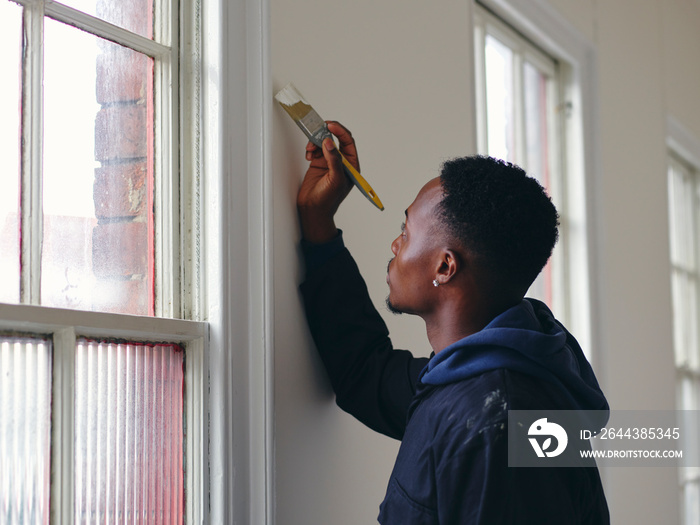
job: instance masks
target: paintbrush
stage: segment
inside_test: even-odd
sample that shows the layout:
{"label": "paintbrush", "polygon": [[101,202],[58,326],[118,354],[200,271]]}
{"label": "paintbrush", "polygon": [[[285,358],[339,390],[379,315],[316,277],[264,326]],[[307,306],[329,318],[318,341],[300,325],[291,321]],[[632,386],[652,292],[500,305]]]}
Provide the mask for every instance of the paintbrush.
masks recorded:
{"label": "paintbrush", "polygon": [[[291,82],[275,95],[276,99],[305,134],[312,143],[320,148],[326,137],[333,138],[325,122],[299,92]],[[375,192],[369,184],[341,153],[341,157],[345,173],[368,200],[374,204],[379,210],[384,210],[384,206]]]}

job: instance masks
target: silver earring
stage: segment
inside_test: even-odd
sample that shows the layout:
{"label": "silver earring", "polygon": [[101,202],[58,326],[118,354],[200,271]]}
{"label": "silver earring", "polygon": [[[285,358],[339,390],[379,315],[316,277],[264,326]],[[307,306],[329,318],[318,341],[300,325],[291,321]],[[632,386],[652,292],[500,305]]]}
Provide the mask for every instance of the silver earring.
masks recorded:
{"label": "silver earring", "polygon": [[432,284],[436,287],[438,287],[440,283],[439,283],[437,279],[434,279],[432,282]]}

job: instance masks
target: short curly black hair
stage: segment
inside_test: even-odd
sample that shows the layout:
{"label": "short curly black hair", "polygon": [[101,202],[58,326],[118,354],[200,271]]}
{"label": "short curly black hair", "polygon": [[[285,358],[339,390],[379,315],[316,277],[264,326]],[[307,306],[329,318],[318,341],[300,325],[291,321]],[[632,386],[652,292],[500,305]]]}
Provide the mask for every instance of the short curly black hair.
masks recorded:
{"label": "short curly black hair", "polygon": [[525,292],[546,264],[558,239],[559,216],[550,198],[537,180],[528,176],[523,169],[511,163],[485,156],[472,156],[449,160],[443,164],[440,179],[444,195],[438,207],[439,217],[450,235],[475,257],[477,263],[502,284]]}

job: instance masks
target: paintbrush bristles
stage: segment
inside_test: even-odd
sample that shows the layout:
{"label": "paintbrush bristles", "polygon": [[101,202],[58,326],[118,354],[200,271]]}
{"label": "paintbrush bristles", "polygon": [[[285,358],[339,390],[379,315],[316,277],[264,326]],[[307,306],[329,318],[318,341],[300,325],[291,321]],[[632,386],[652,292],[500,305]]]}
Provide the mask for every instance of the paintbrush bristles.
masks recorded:
{"label": "paintbrush bristles", "polygon": [[292,105],[288,105],[278,99],[281,105],[287,112],[293,120],[298,121],[303,120],[308,114],[312,110],[311,106],[301,101],[296,102]]}
{"label": "paintbrush bristles", "polygon": [[275,95],[276,99],[287,112],[293,120],[300,121],[304,119],[313,108],[306,102],[301,94],[292,83],[289,83]]}
{"label": "paintbrush bristles", "polygon": [[274,96],[282,105],[292,106],[298,102],[308,103],[301,94],[292,83],[289,83]]}
{"label": "paintbrush bristles", "polygon": [[300,92],[295,87],[292,83],[289,83],[274,96],[280,104],[289,114],[294,120],[302,120],[312,108],[304,99]]}
{"label": "paintbrush bristles", "polygon": [[275,95],[275,98],[290,116],[294,122],[298,125],[307,136],[309,140],[319,147],[325,138],[330,135],[326,127],[325,123],[318,114],[296,89],[291,83]]}

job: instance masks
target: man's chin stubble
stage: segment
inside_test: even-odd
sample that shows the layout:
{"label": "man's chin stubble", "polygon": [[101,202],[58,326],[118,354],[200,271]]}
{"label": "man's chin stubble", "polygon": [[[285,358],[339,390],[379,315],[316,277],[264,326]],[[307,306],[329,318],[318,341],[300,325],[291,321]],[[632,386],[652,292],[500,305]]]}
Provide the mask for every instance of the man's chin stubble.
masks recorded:
{"label": "man's chin stubble", "polygon": [[388,295],[385,302],[388,310],[390,312],[395,315],[400,315],[404,313],[404,312],[399,309],[398,309],[391,303],[390,298]]}
{"label": "man's chin stubble", "polygon": [[[390,299],[390,295],[388,295],[385,301],[388,311],[395,315],[399,315],[403,314],[403,312],[395,307],[391,302]],[[387,275],[388,277],[390,266],[391,264],[394,259],[393,258],[388,261],[387,266]]]}

